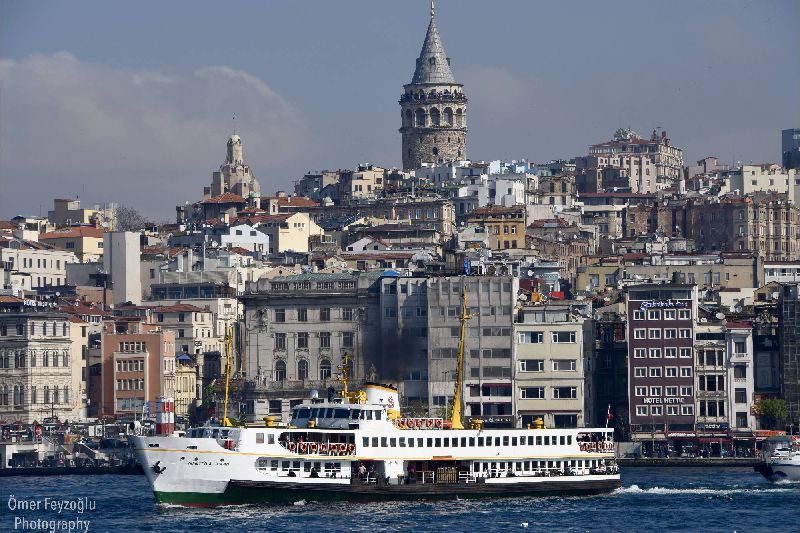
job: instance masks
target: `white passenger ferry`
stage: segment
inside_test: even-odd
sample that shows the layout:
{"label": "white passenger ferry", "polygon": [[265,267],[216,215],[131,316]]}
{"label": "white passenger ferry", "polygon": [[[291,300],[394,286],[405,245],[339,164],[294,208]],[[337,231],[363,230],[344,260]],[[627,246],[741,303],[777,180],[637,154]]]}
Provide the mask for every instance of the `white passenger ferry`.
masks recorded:
{"label": "white passenger ferry", "polygon": [[620,486],[620,475],[614,459],[613,429],[544,429],[540,423],[533,429],[485,429],[479,421],[466,429],[461,427],[461,372],[463,361],[463,327],[467,318],[465,300],[462,307],[462,334],[453,407],[450,419],[400,417],[398,391],[392,386],[367,383],[364,391],[348,392],[346,370],[343,375],[344,391],[333,401],[313,400],[293,408],[291,420],[281,427],[266,421],[265,427],[198,427],[173,436],[131,436],[136,452],[159,503],[206,506],[264,501],[286,503],[301,500],[358,500],[465,497],[552,494],[589,494],[613,490]]}

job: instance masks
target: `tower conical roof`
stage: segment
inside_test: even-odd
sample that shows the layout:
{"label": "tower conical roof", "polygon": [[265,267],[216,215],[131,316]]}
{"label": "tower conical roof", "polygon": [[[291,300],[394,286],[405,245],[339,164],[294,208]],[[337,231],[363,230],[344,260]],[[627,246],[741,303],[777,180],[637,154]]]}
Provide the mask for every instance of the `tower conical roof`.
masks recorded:
{"label": "tower conical roof", "polygon": [[441,41],[434,17],[432,15],[419,58],[417,59],[416,68],[413,76],[412,83],[417,84],[430,83],[455,84],[456,82],[450,67],[449,62]]}

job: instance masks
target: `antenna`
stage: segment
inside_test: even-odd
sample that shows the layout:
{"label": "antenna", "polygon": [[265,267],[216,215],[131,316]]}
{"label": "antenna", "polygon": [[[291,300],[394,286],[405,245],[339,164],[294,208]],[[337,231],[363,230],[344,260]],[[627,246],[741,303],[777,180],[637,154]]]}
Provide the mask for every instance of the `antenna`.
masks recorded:
{"label": "antenna", "polygon": [[235,122],[236,116],[234,111],[232,118],[233,124],[233,134],[236,134]]}
{"label": "antenna", "polygon": [[431,18],[434,18],[435,10],[435,0],[431,0],[431,7],[430,14]]}

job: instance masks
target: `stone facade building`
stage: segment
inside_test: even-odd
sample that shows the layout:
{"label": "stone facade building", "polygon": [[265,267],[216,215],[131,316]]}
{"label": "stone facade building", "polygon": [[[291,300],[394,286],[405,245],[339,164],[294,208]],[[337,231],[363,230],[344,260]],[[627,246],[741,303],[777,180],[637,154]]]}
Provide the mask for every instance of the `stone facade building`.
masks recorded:
{"label": "stone facade building", "polygon": [[409,170],[418,168],[423,163],[436,163],[466,159],[466,119],[467,103],[462,84],[457,83],[450,67],[450,59],[446,55],[435,22],[433,10],[431,10],[431,19],[411,83],[404,86],[404,92],[400,99],[402,126],[399,130],[402,136],[402,153],[403,169]]}
{"label": "stone facade building", "polygon": [[63,420],[73,420],[82,414],[82,401],[73,384],[73,365],[77,363],[71,353],[69,317],[66,313],[56,312],[49,308],[39,306],[40,302],[27,301],[11,296],[0,296],[0,419],[5,423],[21,422],[27,424],[53,417]]}
{"label": "stone facade building", "polygon": [[204,197],[217,197],[229,192],[245,199],[252,205],[259,207],[261,194],[260,185],[253,175],[249,166],[244,162],[242,138],[234,132],[229,138],[227,144],[226,158],[218,171],[213,173],[211,186],[204,190]]}

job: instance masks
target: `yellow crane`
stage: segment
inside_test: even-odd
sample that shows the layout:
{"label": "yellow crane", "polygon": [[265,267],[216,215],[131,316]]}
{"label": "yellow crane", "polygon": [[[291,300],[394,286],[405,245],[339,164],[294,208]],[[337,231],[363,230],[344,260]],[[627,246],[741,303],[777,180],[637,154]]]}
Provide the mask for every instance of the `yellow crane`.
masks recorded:
{"label": "yellow crane", "polygon": [[460,317],[460,336],[458,353],[454,395],[452,408],[451,412],[450,423],[452,429],[464,429],[462,419],[462,400],[463,364],[466,322],[473,317],[467,313],[467,299],[466,286],[462,284],[462,307]]}
{"label": "yellow crane", "polygon": [[226,358],[225,394],[224,399],[224,411],[222,421],[222,426],[231,427],[234,425],[228,417],[229,388],[231,363],[230,359],[232,348],[232,338],[231,329],[229,326],[226,330],[225,344]]}

